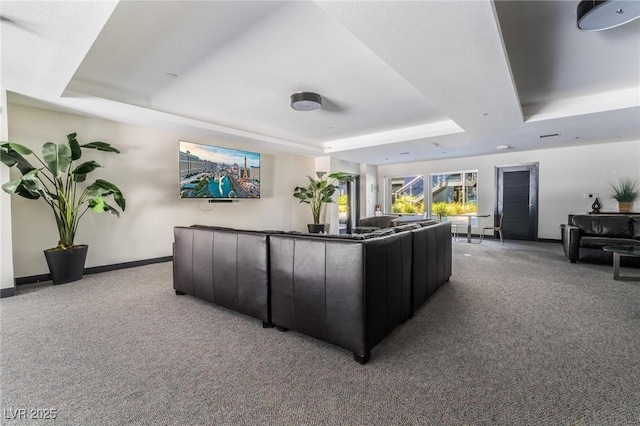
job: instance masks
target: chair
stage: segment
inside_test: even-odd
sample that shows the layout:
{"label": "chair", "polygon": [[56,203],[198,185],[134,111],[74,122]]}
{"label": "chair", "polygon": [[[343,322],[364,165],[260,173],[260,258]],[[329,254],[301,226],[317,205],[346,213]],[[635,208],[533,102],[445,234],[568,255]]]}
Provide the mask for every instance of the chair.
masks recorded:
{"label": "chair", "polygon": [[447,221],[451,223],[451,234],[455,241],[459,241],[459,230],[462,229],[464,234],[466,234],[467,223],[465,222],[453,220],[449,220]]}
{"label": "chair", "polygon": [[503,245],[503,237],[502,228],[503,224],[504,214],[501,214],[499,219],[498,226],[491,226],[483,227],[479,242],[480,243],[482,243],[484,239],[485,233],[485,231],[489,230],[493,232],[498,232],[500,237],[501,245]]}
{"label": "chair", "polygon": [[459,239],[458,224],[454,222],[451,222],[451,234],[455,241],[458,241]]}
{"label": "chair", "polygon": [[363,227],[368,227],[389,228],[394,226],[394,220],[396,220],[400,217],[397,215],[384,215],[380,216],[366,217],[358,219],[358,226]]}

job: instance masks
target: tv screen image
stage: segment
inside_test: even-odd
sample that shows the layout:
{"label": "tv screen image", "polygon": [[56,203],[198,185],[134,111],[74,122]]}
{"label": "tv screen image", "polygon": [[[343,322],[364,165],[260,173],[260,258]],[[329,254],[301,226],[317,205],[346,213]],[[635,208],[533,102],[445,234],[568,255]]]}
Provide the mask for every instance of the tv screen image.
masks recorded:
{"label": "tv screen image", "polygon": [[215,146],[180,141],[179,149],[180,175],[180,198],[235,199],[255,199],[260,198],[260,154],[253,152]]}

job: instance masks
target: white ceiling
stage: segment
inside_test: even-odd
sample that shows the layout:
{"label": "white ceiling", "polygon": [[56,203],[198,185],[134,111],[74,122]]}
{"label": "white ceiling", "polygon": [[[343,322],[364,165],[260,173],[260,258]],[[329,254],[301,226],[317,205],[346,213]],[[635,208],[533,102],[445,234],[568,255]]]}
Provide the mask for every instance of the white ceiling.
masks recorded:
{"label": "white ceiling", "polygon": [[[281,2],[223,1],[17,2],[4,0],[0,3],[1,86],[10,92],[10,102],[78,112],[119,121],[159,126],[212,137],[221,142],[249,141],[259,148],[309,155],[330,155],[358,163],[381,164],[496,153],[496,146],[509,144],[513,151],[640,139],[640,20],[607,31],[587,33],[576,30],[576,1],[427,1]],[[298,112],[290,108],[289,95],[300,90],[317,92],[325,98],[322,111]],[[558,137],[540,139],[541,135],[559,133]]]}

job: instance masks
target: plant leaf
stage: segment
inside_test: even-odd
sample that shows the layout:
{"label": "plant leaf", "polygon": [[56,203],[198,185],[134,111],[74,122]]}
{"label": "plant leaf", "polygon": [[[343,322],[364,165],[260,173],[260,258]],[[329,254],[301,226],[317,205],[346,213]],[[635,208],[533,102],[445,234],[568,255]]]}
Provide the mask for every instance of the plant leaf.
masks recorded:
{"label": "plant leaf", "polygon": [[71,150],[71,156],[73,161],[74,161],[78,160],[81,156],[82,152],[81,148],[76,138],[77,134],[76,133],[72,133],[68,135],[67,136],[69,146]]}
{"label": "plant leaf", "polygon": [[83,182],[85,179],[87,174],[91,172],[97,168],[102,167],[100,164],[93,160],[89,161],[83,163],[75,168],[72,172],[77,182]]}
{"label": "plant leaf", "polygon": [[2,187],[4,191],[10,194],[14,194],[31,199],[36,199],[41,196],[49,201],[53,200],[52,196],[37,175],[38,171],[35,169],[17,179],[5,183]]}
{"label": "plant leaf", "polygon": [[114,214],[119,217],[119,212],[105,202],[104,198],[98,197],[93,199],[89,200],[89,207],[94,211],[99,213],[108,212]]}
{"label": "plant leaf", "polygon": [[40,198],[40,194],[36,192],[35,193],[26,188],[24,184],[20,184],[22,185],[18,186],[14,193],[15,194],[28,199],[36,199]]}
{"label": "plant leaf", "polygon": [[343,182],[350,182],[355,180],[355,179],[354,175],[348,173],[342,172],[337,172],[329,175],[328,177]]}
{"label": "plant leaf", "polygon": [[56,144],[49,142],[44,144],[42,149],[43,159],[52,175],[57,179],[64,173],[67,171],[71,163],[71,149],[68,144]]}
{"label": "plant leaf", "polygon": [[33,152],[29,149],[19,144],[7,143],[3,143],[0,147],[0,159],[2,163],[9,167],[17,166],[17,167],[23,175],[35,169],[21,154],[28,155]]}
{"label": "plant leaf", "polygon": [[86,143],[88,144],[81,145],[81,147],[86,148],[95,149],[101,151],[119,153],[120,151],[114,147],[109,144],[104,142],[96,141],[97,142]]}
{"label": "plant leaf", "polygon": [[126,207],[126,201],[122,193],[118,187],[111,183],[105,180],[99,179],[92,184],[88,188],[88,195],[97,197],[101,197],[113,194],[114,199],[119,207],[124,211]]}
{"label": "plant leaf", "polygon": [[13,180],[9,181],[2,185],[2,188],[6,193],[11,194],[16,193],[17,188],[20,186],[22,182],[22,178],[20,178]]}
{"label": "plant leaf", "polygon": [[10,148],[22,155],[28,155],[32,154],[33,151],[27,147],[23,145],[15,143],[5,142],[1,144],[0,145],[3,149],[8,149]]}

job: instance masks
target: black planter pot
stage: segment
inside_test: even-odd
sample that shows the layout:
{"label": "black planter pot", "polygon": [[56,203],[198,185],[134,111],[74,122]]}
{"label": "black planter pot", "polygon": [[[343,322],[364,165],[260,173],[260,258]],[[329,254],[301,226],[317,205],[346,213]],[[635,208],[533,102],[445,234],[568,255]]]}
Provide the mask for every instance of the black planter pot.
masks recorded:
{"label": "black planter pot", "polygon": [[84,272],[84,267],[88,249],[88,245],[79,245],[67,250],[49,249],[44,251],[45,256],[50,272],[52,279],[54,285],[76,281],[82,279]]}
{"label": "black planter pot", "polygon": [[322,233],[326,232],[326,224],[308,224],[308,229],[309,233]]}

